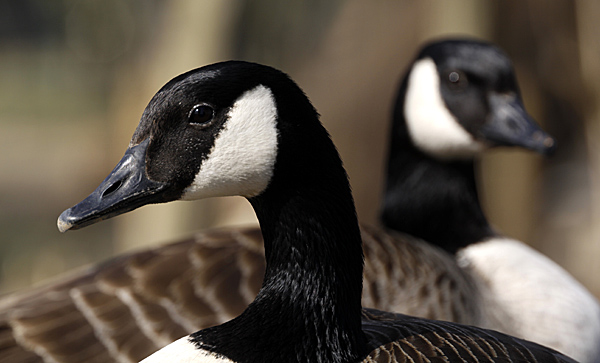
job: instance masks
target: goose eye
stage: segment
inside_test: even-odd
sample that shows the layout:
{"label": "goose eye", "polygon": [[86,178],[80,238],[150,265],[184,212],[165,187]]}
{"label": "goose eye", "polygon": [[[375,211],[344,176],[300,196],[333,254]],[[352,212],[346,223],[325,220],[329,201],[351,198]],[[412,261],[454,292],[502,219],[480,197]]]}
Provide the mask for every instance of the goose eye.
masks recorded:
{"label": "goose eye", "polygon": [[447,79],[449,86],[453,89],[464,89],[468,84],[468,80],[466,74],[460,71],[450,71],[448,74]]}
{"label": "goose eye", "polygon": [[205,125],[212,120],[214,115],[214,111],[212,107],[207,105],[196,105],[191,110],[188,118],[190,123],[194,124]]}

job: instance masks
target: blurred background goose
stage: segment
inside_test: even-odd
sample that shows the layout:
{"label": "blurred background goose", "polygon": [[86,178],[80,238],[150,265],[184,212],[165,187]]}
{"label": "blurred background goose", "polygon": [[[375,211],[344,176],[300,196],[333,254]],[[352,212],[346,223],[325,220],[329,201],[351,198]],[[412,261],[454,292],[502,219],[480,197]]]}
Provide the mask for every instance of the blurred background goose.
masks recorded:
{"label": "blurred background goose", "polygon": [[336,362],[379,361],[384,351],[385,361],[398,362],[419,358],[427,360],[517,362],[525,359],[562,362],[575,362],[551,349],[492,331],[459,324],[422,319],[370,309],[363,313],[361,307],[363,264],[362,241],[348,179],[337,151],[308,98],[288,76],[272,68],[253,63],[230,61],[210,65],[187,72],[171,80],[157,92],[148,105],[123,157],[106,179],[85,199],[59,216],[58,226],[61,231],[80,228],[133,210],[147,204],[237,195],[245,197],[256,211],[264,241],[266,268],[262,285],[256,297],[240,315],[223,324],[204,329],[182,338],[146,358],[142,362]]}
{"label": "blurred background goose", "polygon": [[550,346],[583,362],[596,362],[600,357],[600,306],[594,296],[567,272],[545,256],[521,242],[505,237],[490,225],[481,208],[475,180],[475,157],[491,145],[518,145],[545,153],[554,150],[554,140],[537,128],[524,108],[510,60],[501,50],[490,44],[473,40],[455,39],[427,44],[417,57],[409,73],[401,85],[394,114],[388,163],[387,180],[381,217],[384,226],[416,236],[455,255],[458,263],[468,274],[477,280],[484,310],[481,325]]}

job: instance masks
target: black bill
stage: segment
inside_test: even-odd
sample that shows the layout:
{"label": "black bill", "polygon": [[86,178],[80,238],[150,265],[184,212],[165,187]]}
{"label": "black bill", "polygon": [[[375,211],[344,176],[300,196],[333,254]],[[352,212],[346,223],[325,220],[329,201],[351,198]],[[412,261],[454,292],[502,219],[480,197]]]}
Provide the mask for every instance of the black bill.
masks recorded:
{"label": "black bill", "polygon": [[556,143],[554,139],[541,129],[535,121],[526,111],[520,99],[515,95],[511,95],[493,94],[489,99],[492,117],[484,124],[480,130],[482,137],[491,142],[503,146],[520,146],[546,155],[552,153],[556,147]]}
{"label": "black bill", "polygon": [[146,152],[149,142],[149,138],[141,143],[128,149],[123,157],[106,179],[86,198],[78,204],[64,211],[59,217],[57,223],[58,229],[62,232],[72,229],[78,229],[89,225],[127,212],[147,204],[165,202],[170,200],[166,194],[167,184],[151,180],[147,177],[145,163]]}

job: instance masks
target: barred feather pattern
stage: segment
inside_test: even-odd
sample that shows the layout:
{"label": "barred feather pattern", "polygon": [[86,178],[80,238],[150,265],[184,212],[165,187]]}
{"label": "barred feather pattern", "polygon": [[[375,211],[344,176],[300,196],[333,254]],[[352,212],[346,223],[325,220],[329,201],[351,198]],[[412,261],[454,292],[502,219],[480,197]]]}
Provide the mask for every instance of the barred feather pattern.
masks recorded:
{"label": "barred feather pattern", "polygon": [[576,362],[562,354],[534,343],[526,341],[493,331],[466,325],[451,324],[441,321],[434,321],[369,309],[363,309],[363,329],[368,337],[372,351],[362,362],[367,363],[442,362],[530,362],[534,363],[539,362]]}
{"label": "barred feather pattern", "polygon": [[[222,323],[240,314],[256,295],[261,285],[265,267],[262,235],[257,227],[206,230],[187,240],[119,257],[33,289],[0,298],[0,362],[136,362],[178,338],[195,331]],[[365,306],[428,318],[483,325],[478,284],[462,271],[446,253],[417,239],[368,226],[362,226],[365,257],[363,300]],[[394,351],[401,348],[394,345],[377,348],[381,355],[387,349]]]}

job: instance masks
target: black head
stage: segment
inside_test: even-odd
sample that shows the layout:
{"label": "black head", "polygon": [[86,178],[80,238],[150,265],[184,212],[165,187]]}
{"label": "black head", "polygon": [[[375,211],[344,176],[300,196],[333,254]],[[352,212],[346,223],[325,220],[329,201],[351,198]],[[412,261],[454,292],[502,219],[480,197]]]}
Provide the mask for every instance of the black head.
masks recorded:
{"label": "black head", "polygon": [[230,61],[199,68],[176,77],[159,90],[145,109],[125,155],[112,172],[90,196],[77,205],[67,210],[59,217],[58,226],[61,231],[79,228],[132,210],[146,204],[165,202],[181,199],[189,200],[220,196],[239,195],[251,198],[263,193],[271,182],[279,149],[280,137],[311,126],[321,127],[314,109],[304,94],[287,75],[270,67],[246,62]]}
{"label": "black head", "polygon": [[381,220],[386,227],[411,234],[454,253],[460,248],[495,235],[480,206],[474,172],[474,159],[491,146],[518,146],[544,153],[552,152],[555,141],[543,131],[525,111],[511,62],[501,50],[491,44],[472,40],[447,40],[428,44],[419,53],[401,84],[394,113]]}
{"label": "black head", "polygon": [[489,146],[519,146],[547,154],[554,149],[555,141],[543,131],[525,111],[511,62],[505,53],[493,45],[476,40],[446,40],[428,44],[420,52],[403,82],[396,106],[394,133],[393,138],[399,135],[403,138],[402,142],[410,141],[416,148],[431,156],[442,159],[471,158]]}

